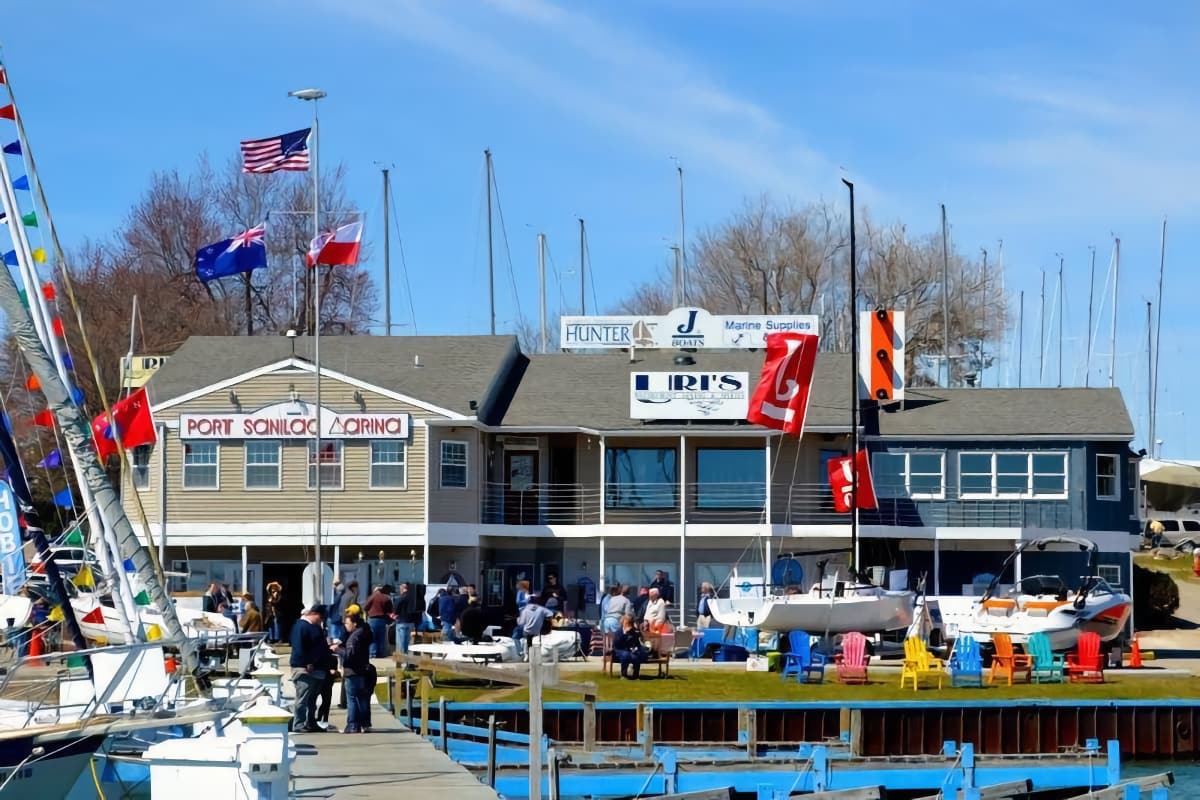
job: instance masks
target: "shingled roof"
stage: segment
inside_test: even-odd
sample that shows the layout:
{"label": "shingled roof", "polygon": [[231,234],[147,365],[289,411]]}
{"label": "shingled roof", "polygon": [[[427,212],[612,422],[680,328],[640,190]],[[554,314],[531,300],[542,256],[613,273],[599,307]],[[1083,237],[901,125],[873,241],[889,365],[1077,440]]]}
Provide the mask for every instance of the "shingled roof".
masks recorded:
{"label": "shingled roof", "polygon": [[[467,416],[477,415],[470,407],[471,400],[480,404],[480,419],[486,419],[485,406],[499,398],[507,405],[504,382],[517,379],[524,362],[514,336],[415,336],[393,337],[355,336],[321,336],[321,367],[348,375],[381,388],[388,389]],[[153,403],[160,404],[218,382],[288,359],[294,356],[312,362],[313,339],[306,337],[290,338],[278,336],[249,337],[241,336],[219,337],[194,336],[189,338],[154,375],[147,386]]]}

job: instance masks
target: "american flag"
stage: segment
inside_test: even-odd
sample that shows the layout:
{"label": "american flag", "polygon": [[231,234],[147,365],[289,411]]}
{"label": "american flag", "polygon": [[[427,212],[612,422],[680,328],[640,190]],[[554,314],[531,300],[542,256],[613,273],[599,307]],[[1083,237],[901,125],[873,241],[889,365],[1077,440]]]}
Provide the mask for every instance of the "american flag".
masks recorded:
{"label": "american flag", "polygon": [[304,129],[265,139],[242,141],[241,148],[243,159],[243,173],[268,173],[281,170],[290,171],[308,171],[310,163],[310,158],[307,140],[312,128]]}

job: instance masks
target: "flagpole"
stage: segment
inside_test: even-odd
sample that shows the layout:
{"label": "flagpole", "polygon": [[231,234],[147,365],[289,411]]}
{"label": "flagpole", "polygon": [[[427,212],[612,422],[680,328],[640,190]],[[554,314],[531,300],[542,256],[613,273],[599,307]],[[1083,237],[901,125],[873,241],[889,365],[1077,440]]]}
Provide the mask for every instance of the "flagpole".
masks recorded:
{"label": "flagpole", "polygon": [[857,362],[858,340],[857,287],[854,188],[854,184],[843,178],[842,182],[849,188],[850,212],[849,216],[850,238],[849,246],[850,272],[849,280],[851,343],[850,363],[851,367],[851,411],[850,456],[853,463],[850,500],[851,510],[851,575],[855,580],[858,567],[858,478],[857,471],[859,398]]}
{"label": "flagpole", "polygon": [[[320,314],[321,302],[319,264],[313,263],[314,363],[316,418],[314,455],[315,471],[314,566],[315,595],[314,602],[321,605],[325,597],[321,551],[322,500],[321,473],[321,416]],[[311,167],[313,178],[313,235],[316,240],[320,235],[319,206],[319,128],[318,101],[328,95],[319,89],[304,89],[291,92],[289,96],[312,102],[314,111],[312,132]]]}

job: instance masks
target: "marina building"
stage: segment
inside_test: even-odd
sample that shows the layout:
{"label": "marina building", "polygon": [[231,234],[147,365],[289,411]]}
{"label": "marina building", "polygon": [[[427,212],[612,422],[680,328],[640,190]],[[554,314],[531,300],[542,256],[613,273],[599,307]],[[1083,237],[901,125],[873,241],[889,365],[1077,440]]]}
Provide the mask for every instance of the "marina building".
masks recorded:
{"label": "marina building", "polygon": [[[132,453],[132,472],[124,477],[125,508],[137,527],[140,506],[167,568],[189,575],[176,588],[202,589],[213,579],[260,594],[272,579],[295,588],[314,554],[317,481],[321,484],[321,557],[341,576],[367,582],[475,583],[489,609],[511,607],[518,580],[540,589],[554,574],[568,590],[570,608],[593,611],[598,592],[613,582],[647,586],[661,569],[689,616],[702,581],[729,590],[732,567],[741,581],[761,581],[766,565],[789,564],[787,582],[806,583],[847,563],[851,516],[835,511],[826,463],[850,449],[849,355],[819,354],[804,434],[800,440],[744,422],[745,408],[762,366],[762,351],[636,349],[530,355],[508,336],[322,338],[320,393],[324,421],[319,451],[314,437],[317,390],[309,338],[193,337],[147,383],[159,432],[158,444]],[[859,562],[881,581],[926,584],[929,593],[960,594],[989,579],[1018,541],[1056,535],[1084,536],[1100,545],[1101,576],[1128,590],[1131,584],[1130,536],[1137,531],[1138,484],[1132,422],[1116,389],[909,389],[902,403],[862,405],[861,438],[870,453],[878,509],[860,511]],[[1027,551],[1016,563],[1018,574],[1058,573],[1073,585],[1084,566],[1076,554]]]}

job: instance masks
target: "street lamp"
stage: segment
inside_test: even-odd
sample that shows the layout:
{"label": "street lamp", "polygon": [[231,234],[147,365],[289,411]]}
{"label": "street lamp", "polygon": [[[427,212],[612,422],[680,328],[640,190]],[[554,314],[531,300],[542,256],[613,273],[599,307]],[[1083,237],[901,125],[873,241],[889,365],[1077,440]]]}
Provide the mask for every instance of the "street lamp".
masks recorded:
{"label": "street lamp", "polygon": [[[321,388],[319,338],[320,293],[319,266],[313,265],[313,287],[314,303],[313,308],[315,401],[316,415],[314,459],[315,465],[315,488],[314,555],[316,602],[323,603],[325,598],[322,560],[320,555],[322,514],[321,433]],[[318,101],[327,96],[324,91],[313,88],[290,91],[287,95],[304,101],[312,101],[314,113],[311,135],[311,170],[313,178],[313,234],[314,240],[320,236],[319,217],[319,132]]]}

